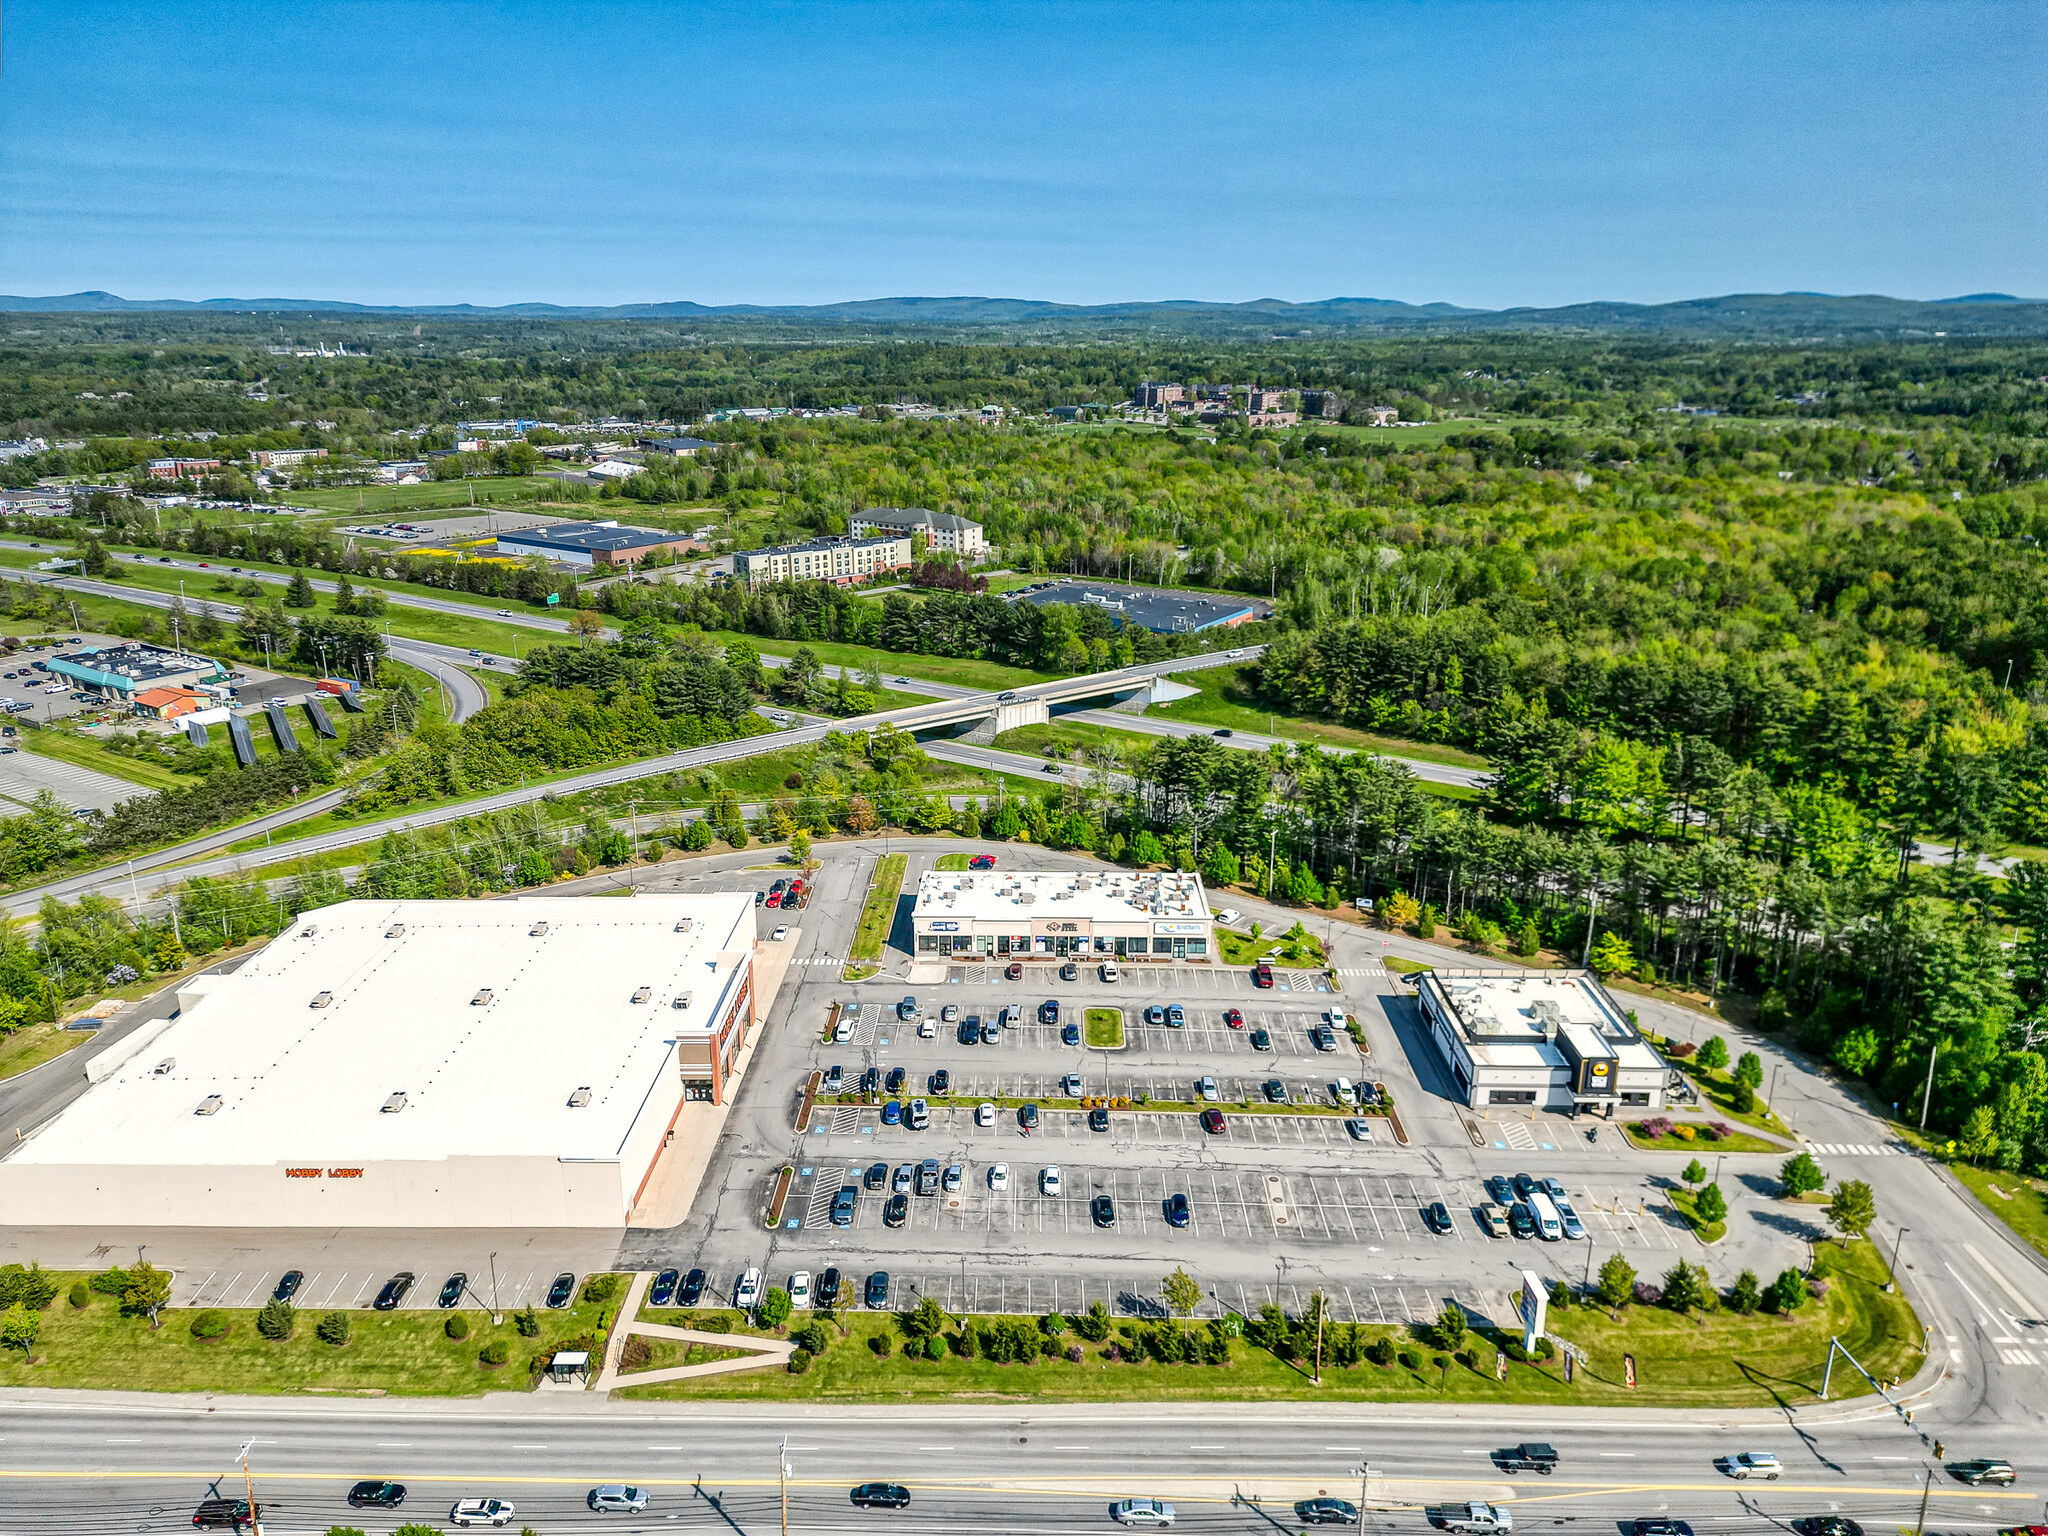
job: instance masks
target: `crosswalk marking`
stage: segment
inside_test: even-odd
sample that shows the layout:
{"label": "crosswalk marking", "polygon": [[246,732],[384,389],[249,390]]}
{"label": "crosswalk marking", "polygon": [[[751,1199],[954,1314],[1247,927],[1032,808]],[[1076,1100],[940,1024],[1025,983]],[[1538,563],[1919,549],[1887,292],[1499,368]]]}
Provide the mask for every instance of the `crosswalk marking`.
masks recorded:
{"label": "crosswalk marking", "polygon": [[1807,1143],[1807,1150],[1816,1154],[1834,1156],[1884,1156],[1913,1155],[1913,1149],[1898,1143],[1890,1143],[1882,1145],[1862,1144],[1833,1144]]}
{"label": "crosswalk marking", "polygon": [[2040,1364],[2035,1356],[2028,1350],[2021,1348],[2004,1348],[1999,1351],[2002,1362],[2008,1365],[2024,1365],[2031,1366]]}

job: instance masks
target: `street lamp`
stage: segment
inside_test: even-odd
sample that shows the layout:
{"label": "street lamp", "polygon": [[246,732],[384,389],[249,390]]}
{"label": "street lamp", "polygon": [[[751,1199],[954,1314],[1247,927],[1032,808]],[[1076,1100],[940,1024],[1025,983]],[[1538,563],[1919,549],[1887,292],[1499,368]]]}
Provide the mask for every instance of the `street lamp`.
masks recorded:
{"label": "street lamp", "polygon": [[1885,1288],[1889,1292],[1896,1289],[1899,1257],[1904,1237],[1910,1229],[1902,1226],[1898,1231],[1895,1241],[1894,1253],[1890,1269],[1891,1277]]}

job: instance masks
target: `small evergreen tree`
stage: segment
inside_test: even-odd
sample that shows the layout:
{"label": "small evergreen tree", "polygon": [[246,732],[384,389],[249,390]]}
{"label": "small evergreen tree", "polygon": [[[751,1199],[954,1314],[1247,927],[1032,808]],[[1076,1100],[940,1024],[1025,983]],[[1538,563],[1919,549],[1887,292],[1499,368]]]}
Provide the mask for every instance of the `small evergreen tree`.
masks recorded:
{"label": "small evergreen tree", "polygon": [[316,596],[310,581],[303,571],[294,570],[283,601],[286,607],[304,609],[310,609],[316,606]]}
{"label": "small evergreen tree", "polygon": [[1617,1312],[1632,1299],[1637,1272],[1622,1255],[1616,1254],[1603,1263],[1598,1272],[1597,1294],[1610,1309]]}
{"label": "small evergreen tree", "polygon": [[1736,1081],[1746,1085],[1753,1090],[1761,1089],[1763,1079],[1763,1071],[1760,1059],[1757,1053],[1750,1051],[1742,1054],[1737,1063],[1733,1074]]}
{"label": "small evergreen tree", "polygon": [[295,1309],[289,1302],[272,1297],[260,1310],[256,1319],[257,1332],[264,1338],[274,1341],[282,1341],[290,1338],[295,1327]]}
{"label": "small evergreen tree", "polygon": [[1731,1310],[1746,1315],[1755,1313],[1761,1301],[1761,1292],[1757,1276],[1750,1269],[1743,1269],[1728,1295],[1728,1305]]}
{"label": "small evergreen tree", "polygon": [[1526,918],[1516,932],[1514,943],[1514,953],[1520,958],[1531,958],[1539,953],[1541,943],[1538,928],[1533,918]]}
{"label": "small evergreen tree", "polygon": [[1468,1320],[1464,1311],[1455,1303],[1447,1303],[1441,1310],[1432,1326],[1432,1338],[1439,1348],[1447,1352],[1454,1353],[1463,1347],[1469,1328]]}
{"label": "small evergreen tree", "polygon": [[316,1326],[316,1337],[322,1342],[337,1348],[345,1346],[349,1342],[352,1330],[350,1318],[345,1311],[333,1310],[324,1314]]}

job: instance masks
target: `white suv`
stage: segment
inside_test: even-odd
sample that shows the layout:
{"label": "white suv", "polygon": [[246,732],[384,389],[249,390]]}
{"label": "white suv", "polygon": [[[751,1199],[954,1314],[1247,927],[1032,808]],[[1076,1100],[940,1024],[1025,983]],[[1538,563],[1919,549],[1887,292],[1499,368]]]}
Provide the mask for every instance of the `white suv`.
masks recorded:
{"label": "white suv", "polygon": [[1755,1476],[1774,1481],[1780,1476],[1781,1464],[1777,1454],[1765,1452],[1745,1452],[1722,1458],[1718,1464],[1730,1477],[1740,1480]]}
{"label": "white suv", "polygon": [[486,1498],[461,1500],[452,1507],[449,1518],[452,1524],[462,1527],[481,1525],[500,1527],[508,1525],[516,1515],[516,1508],[512,1503]]}

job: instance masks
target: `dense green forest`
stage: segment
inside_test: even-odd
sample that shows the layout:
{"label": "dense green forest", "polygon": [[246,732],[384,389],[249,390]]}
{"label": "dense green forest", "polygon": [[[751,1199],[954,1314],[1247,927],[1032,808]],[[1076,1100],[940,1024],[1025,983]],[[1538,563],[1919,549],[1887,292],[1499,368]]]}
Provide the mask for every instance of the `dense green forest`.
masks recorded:
{"label": "dense green forest", "polygon": [[[1395,762],[1303,751],[1268,759],[1197,741],[1111,754],[1113,777],[958,814],[913,786],[807,774],[752,835],[896,822],[1081,846],[1140,862],[1180,861],[1309,906],[1364,895],[1412,926],[1440,923],[1478,950],[1542,946],[1649,978],[1749,997],[1763,1019],[1896,1099],[1936,1061],[1934,1122],[1977,1157],[2047,1167],[2048,891],[2030,858],[2048,842],[2048,344],[1933,337],[1862,344],[1603,335],[1475,334],[1222,343],[1193,336],[996,343],[821,332],[796,342],[691,331],[696,322],[282,321],[366,355],[282,357],[227,321],[127,314],[84,321],[12,316],[0,346],[0,430],[78,442],[8,464],[14,481],[79,474],[124,483],[142,459],[173,450],[232,460],[254,445],[327,447],[329,479],[446,442],[464,417],[696,416],[726,406],[868,406],[859,418],[780,417],[695,427],[715,449],[599,492],[607,516],[698,517],[711,507],[759,541],[840,531],[863,505],[918,504],[981,520],[1004,566],[1244,593],[1271,602],[1267,654],[1233,684],[1254,707],[1482,753],[1492,766],[1484,802],[1461,806],[1428,794]],[[1153,637],[1094,613],[929,587],[875,597],[821,585],[585,583],[515,563],[350,550],[301,519],[174,515],[108,493],[81,499],[95,538],[451,587],[499,600],[601,609],[626,637],[537,650],[506,697],[457,731],[416,731],[363,781],[360,813],[746,729],[765,683],[742,636],[1075,672],[1246,637]],[[1044,406],[1121,400],[1146,378],[1321,387],[1427,427],[1382,431],[1339,419],[1283,430],[1050,424]],[[1016,408],[1002,424],[891,417],[905,400]],[[520,474],[538,443],[440,461],[443,475]],[[243,634],[293,620],[253,598],[219,622]],[[73,537],[76,517],[31,526]]]}

